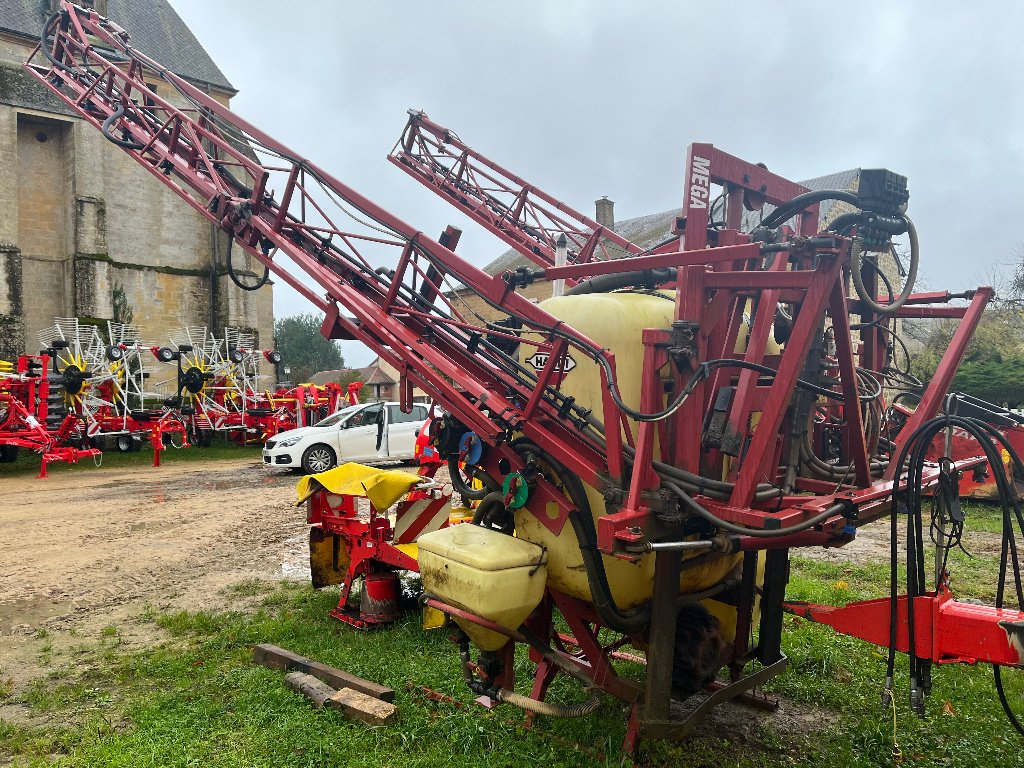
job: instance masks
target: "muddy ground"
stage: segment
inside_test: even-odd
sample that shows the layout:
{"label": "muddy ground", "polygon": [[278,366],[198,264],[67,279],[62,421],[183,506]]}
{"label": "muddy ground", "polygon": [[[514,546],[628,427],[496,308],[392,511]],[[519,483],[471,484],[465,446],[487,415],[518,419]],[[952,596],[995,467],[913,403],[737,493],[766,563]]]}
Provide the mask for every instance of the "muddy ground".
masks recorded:
{"label": "muddy ground", "polygon": [[42,671],[28,647],[40,628],[46,629],[57,644],[66,635],[93,636],[106,626],[117,626],[129,642],[145,644],[145,623],[131,621],[146,609],[216,609],[227,604],[226,587],[248,579],[308,579],[305,509],[292,507],[298,476],[285,470],[264,469],[257,458],[199,463],[191,462],[157,468],[102,469],[76,468],[40,480],[30,476],[2,479],[3,503],[0,507],[0,669],[16,688]]}

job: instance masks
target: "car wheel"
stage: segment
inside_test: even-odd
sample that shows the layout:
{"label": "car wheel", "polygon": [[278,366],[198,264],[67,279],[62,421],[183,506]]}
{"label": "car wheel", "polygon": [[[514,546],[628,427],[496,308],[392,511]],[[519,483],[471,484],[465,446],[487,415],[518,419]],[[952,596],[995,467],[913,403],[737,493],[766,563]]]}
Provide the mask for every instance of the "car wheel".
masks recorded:
{"label": "car wheel", "polygon": [[317,444],[308,448],[304,453],[302,459],[302,468],[308,474],[313,474],[323,472],[333,468],[336,464],[336,456],[333,450],[329,446],[321,444]]}

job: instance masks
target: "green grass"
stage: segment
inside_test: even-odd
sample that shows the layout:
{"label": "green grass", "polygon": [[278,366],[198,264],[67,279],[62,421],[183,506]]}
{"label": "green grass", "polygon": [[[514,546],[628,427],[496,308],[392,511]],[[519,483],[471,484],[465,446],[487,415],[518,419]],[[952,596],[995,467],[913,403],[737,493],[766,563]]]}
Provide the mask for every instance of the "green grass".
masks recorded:
{"label": "green grass", "polygon": [[[210,447],[191,446],[186,449],[177,449],[169,446],[161,453],[161,464],[168,466],[187,462],[250,458],[259,462],[262,449],[260,444],[240,446],[221,438],[215,440]],[[100,468],[124,468],[153,465],[153,454],[150,444],[146,441],[139,451],[122,453],[113,450],[103,453]],[[40,471],[41,459],[39,455],[22,450],[14,463],[0,463],[0,478],[35,475]],[[87,457],[74,464],[55,462],[47,466],[48,475],[69,472],[95,472],[97,468],[92,458]]]}
{"label": "green grass", "polygon": [[[813,704],[835,713],[834,726],[822,734],[828,763],[837,766],[877,766],[890,764],[893,730],[892,711],[881,707],[881,693],[885,675],[885,649],[875,647],[798,618],[789,617],[783,645],[791,663],[790,672],[771,682],[768,688],[795,701]],[[907,668],[904,657],[898,656],[896,687],[898,738],[904,757],[904,764],[968,767],[1024,765],[1023,742],[1008,723],[997,700],[990,666],[949,665],[933,667],[934,688],[926,703],[928,714],[923,722],[910,713],[906,700]],[[787,594],[790,599],[837,604],[887,594],[890,569],[887,564],[860,565],[825,563],[796,558]],[[996,572],[995,564],[979,557],[968,566],[966,562],[952,563],[966,594],[994,595],[994,585],[986,580]],[[1007,672],[1020,696],[1024,673]]]}
{"label": "green grass", "polygon": [[[507,705],[491,712],[475,706],[461,679],[456,651],[443,632],[422,632],[415,614],[382,631],[358,632],[327,617],[337,600],[337,591],[317,591],[289,583],[246,581],[224,591],[250,607],[244,611],[161,612],[148,607],[137,620],[157,625],[167,639],[147,649],[128,651],[120,643],[122,628],[106,627],[72,658],[55,659],[52,671],[4,701],[28,707],[37,726],[0,722],[0,764],[8,757],[16,766],[365,766],[374,768],[452,765],[497,767],[631,765],[621,751],[626,719],[625,707],[610,697],[592,717],[575,720],[538,719],[531,730],[524,729],[521,713]],[[727,730],[704,729],[701,736],[679,744],[645,741],[636,762],[643,766],[734,766],[754,768],[782,765],[891,766],[892,712],[879,706],[885,651],[791,616],[783,639],[791,669],[768,685],[794,707],[811,713],[812,721],[800,734],[755,728],[753,738],[738,738]],[[897,681],[898,736],[906,765],[972,767],[1024,766],[1022,743],[1005,721],[995,698],[990,668],[937,667],[925,722],[911,715],[906,704],[906,666],[901,661]],[[283,686],[283,674],[251,664],[251,645],[270,642],[395,688],[400,720],[393,726],[374,728],[348,722],[333,710],[318,711]],[[825,563],[795,557],[789,591],[791,599],[839,603],[887,593],[888,565]],[[988,571],[975,563],[962,578],[964,588],[981,592]],[[582,697],[576,685],[560,680],[552,688],[553,697],[570,703]],[[428,700],[417,687],[428,686],[466,703],[466,707]],[[526,681],[532,668],[522,651],[515,662],[520,681]],[[753,716],[736,707],[736,718]]]}
{"label": "green grass", "polygon": [[971,499],[963,499],[963,506],[966,516],[966,526],[968,531],[982,531],[999,534],[1002,532],[1003,519],[1001,506],[994,502]]}

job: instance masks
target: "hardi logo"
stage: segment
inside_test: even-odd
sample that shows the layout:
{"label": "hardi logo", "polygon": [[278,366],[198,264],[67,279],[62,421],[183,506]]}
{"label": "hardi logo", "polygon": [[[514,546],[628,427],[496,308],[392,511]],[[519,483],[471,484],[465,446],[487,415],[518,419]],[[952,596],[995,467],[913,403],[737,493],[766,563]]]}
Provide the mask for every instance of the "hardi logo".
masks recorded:
{"label": "hardi logo", "polygon": [[[532,366],[537,370],[541,370],[547,364],[550,354],[546,352],[538,352],[525,359],[525,362]],[[556,372],[566,373],[574,369],[577,364],[573,357],[569,354],[566,354],[557,365],[555,369]]]}
{"label": "hardi logo", "polygon": [[710,193],[709,186],[709,159],[693,156],[690,193],[690,208],[707,208]]}

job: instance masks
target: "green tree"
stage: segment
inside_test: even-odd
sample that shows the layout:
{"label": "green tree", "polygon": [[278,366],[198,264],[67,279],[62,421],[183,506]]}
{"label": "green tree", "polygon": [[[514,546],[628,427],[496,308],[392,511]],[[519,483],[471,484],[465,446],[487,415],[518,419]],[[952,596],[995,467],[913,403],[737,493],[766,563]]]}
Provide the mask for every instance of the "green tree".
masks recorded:
{"label": "green tree", "polygon": [[303,314],[279,319],[275,323],[276,348],[282,356],[282,365],[290,368],[291,372],[287,378],[297,383],[308,382],[313,375],[321,371],[344,368],[344,360],[336,342],[325,338],[321,334],[323,317],[311,314]]}
{"label": "green tree", "polygon": [[[951,388],[997,404],[1018,407],[1024,404],[1024,247],[1019,246],[1013,255],[1013,274],[1008,278],[1000,268],[995,268],[986,281],[996,287],[996,296],[985,310],[966,351]],[[913,356],[913,373],[925,382],[931,378],[961,321],[946,319],[929,321],[909,321],[904,325],[906,333],[920,344]]]}

